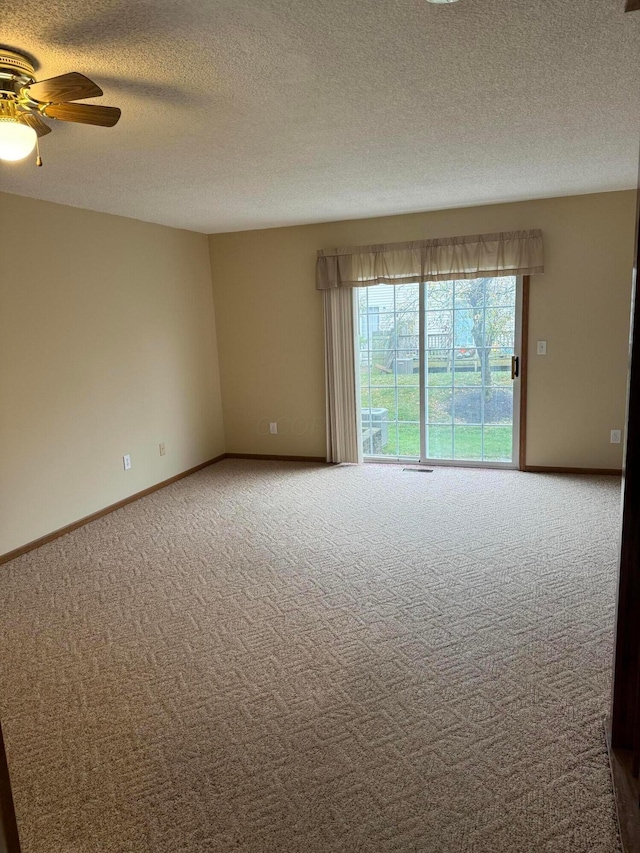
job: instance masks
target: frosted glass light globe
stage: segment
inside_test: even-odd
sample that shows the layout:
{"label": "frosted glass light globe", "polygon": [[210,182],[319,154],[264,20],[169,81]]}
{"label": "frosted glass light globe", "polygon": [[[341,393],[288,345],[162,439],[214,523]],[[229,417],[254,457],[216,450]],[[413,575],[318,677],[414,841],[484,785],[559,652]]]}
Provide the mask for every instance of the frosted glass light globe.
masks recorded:
{"label": "frosted glass light globe", "polygon": [[0,159],[8,161],[17,161],[22,159],[29,155],[34,149],[37,141],[37,135],[33,128],[23,124],[14,118],[0,118]]}

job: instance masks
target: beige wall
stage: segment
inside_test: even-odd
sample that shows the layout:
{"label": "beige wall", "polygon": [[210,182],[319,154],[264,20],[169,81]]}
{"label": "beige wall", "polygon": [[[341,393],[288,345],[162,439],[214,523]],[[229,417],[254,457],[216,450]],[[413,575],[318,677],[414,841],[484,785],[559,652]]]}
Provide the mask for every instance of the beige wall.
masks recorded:
{"label": "beige wall", "polygon": [[[0,193],[0,555],[223,452],[224,443],[207,238],[203,235]],[[131,454],[132,470],[124,472],[121,456]],[[167,456],[160,457],[158,443],[166,442]]]}
{"label": "beige wall", "polygon": [[[547,272],[531,281],[527,464],[531,465],[620,468],[622,445],[610,445],[610,430],[624,425],[631,276],[634,239],[635,192],[629,191],[315,225],[215,235],[209,237],[217,321],[225,427],[228,452],[322,456],[325,452],[322,306],[320,294],[314,288],[315,252],[320,248],[532,228],[543,229]],[[548,340],[548,356],[535,356],[536,339]],[[279,421],[279,435],[268,435],[269,421]]]}
{"label": "beige wall", "polygon": [[[316,248],[538,227],[544,232],[547,272],[531,281],[528,465],[616,468],[621,465],[621,447],[609,444],[609,429],[623,427],[625,398],[630,287],[634,230],[635,193],[630,191],[335,223],[217,235],[207,238],[202,235],[0,193],[0,555],[224,452],[321,456],[325,455],[322,302],[313,284]],[[535,340],[548,340],[548,356],[535,356]],[[128,473],[121,468],[123,453],[131,454],[133,466]],[[268,435],[269,421],[278,421],[279,435]],[[158,442],[166,442],[167,456],[159,457]]]}

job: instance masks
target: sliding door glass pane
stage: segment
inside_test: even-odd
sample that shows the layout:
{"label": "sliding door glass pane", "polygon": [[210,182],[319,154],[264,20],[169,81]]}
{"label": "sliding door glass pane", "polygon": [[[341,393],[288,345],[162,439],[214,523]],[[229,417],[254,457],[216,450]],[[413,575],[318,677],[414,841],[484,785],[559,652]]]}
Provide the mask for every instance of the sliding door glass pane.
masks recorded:
{"label": "sliding door glass pane", "polygon": [[399,457],[414,457],[418,458],[420,455],[420,421],[412,423],[398,422]]}
{"label": "sliding door glass pane", "polygon": [[454,428],[454,458],[458,460],[477,461],[482,459],[482,425],[472,426],[456,424]]}
{"label": "sliding door glass pane", "polygon": [[487,307],[501,306],[514,306],[516,302],[516,277],[499,277],[485,280],[486,304]]}
{"label": "sliding door glass pane", "polygon": [[454,390],[454,403],[453,407],[455,424],[471,424],[481,426],[483,421],[483,389],[479,388],[463,388]]}
{"label": "sliding door glass pane", "polygon": [[427,457],[436,460],[447,460],[453,458],[453,426],[428,425],[427,430]]}
{"label": "sliding door glass pane", "polygon": [[453,365],[453,383],[457,388],[468,387],[477,387],[483,384],[482,366],[477,354],[475,348],[465,348],[463,349],[454,350]]}
{"label": "sliding door glass pane", "polygon": [[511,376],[511,361],[514,353],[515,333],[516,277],[449,281],[425,284],[424,308],[425,344],[425,438],[427,458],[457,461],[512,461],[513,401],[513,384]]}
{"label": "sliding door glass pane", "polygon": [[427,389],[426,398],[426,412],[427,422],[431,424],[451,424],[453,421],[453,390],[450,388],[443,388],[436,387]]}
{"label": "sliding door glass pane", "polygon": [[489,397],[485,400],[484,407],[484,424],[511,424],[511,420],[513,408],[513,391],[511,387],[494,387]]}
{"label": "sliding door glass pane", "polygon": [[488,350],[487,361],[485,369],[486,378],[492,387],[500,386],[505,387],[512,388],[511,367],[512,357],[514,353],[513,345],[508,347],[493,347]]}
{"label": "sliding door glass pane", "polygon": [[500,426],[493,426],[485,425],[484,430],[484,459],[494,461],[509,462],[512,458],[512,425]]}
{"label": "sliding door glass pane", "polygon": [[358,296],[358,321],[360,364],[361,410],[361,433],[364,456],[420,458],[420,406],[419,347],[420,333],[419,284],[398,286],[382,285],[361,289]]}

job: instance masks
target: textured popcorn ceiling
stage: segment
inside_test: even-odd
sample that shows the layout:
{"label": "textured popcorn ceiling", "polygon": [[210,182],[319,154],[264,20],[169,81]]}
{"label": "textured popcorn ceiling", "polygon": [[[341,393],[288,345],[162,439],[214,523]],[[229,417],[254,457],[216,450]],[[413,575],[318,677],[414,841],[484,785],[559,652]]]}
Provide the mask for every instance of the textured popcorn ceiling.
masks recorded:
{"label": "textured popcorn ceiling", "polygon": [[20,164],[0,164],[0,190],[206,232],[226,231],[628,188],[636,185],[640,120],[640,89],[637,70],[640,53],[640,13],[623,15],[624,0],[463,0],[451,6],[434,6],[423,0],[160,0],[25,0],[2,6],[1,44],[30,53],[38,61],[40,79],[73,70],[87,74],[104,88],[103,103],[121,106],[124,116],[114,130],[58,123],[41,144],[45,167],[37,170],[31,159]]}

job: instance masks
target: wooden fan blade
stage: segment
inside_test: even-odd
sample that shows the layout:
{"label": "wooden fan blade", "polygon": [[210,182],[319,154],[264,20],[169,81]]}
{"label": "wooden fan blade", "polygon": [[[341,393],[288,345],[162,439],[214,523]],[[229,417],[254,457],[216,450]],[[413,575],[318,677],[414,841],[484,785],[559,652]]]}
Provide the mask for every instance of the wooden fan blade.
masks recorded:
{"label": "wooden fan blade", "polygon": [[636,11],[640,11],[640,0],[627,0],[625,11],[626,12]]}
{"label": "wooden fan blade", "polygon": [[82,99],[102,96],[103,92],[100,87],[88,78],[80,73],[73,72],[34,83],[26,87],[26,93],[35,100],[41,102],[67,102]]}
{"label": "wooden fan blade", "polygon": [[107,127],[112,127],[118,122],[121,112],[119,108],[104,106],[99,106],[80,104],[50,104],[44,110],[44,115],[61,120]]}
{"label": "wooden fan blade", "polygon": [[25,113],[20,116],[20,121],[35,130],[38,136],[41,137],[51,132],[51,128],[41,119],[39,115],[31,113]]}

